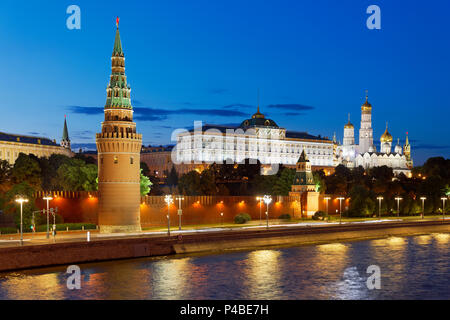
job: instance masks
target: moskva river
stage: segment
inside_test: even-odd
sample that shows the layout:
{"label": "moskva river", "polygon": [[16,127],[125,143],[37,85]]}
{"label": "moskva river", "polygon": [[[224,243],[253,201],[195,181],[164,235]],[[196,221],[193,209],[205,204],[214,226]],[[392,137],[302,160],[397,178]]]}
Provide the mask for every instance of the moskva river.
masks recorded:
{"label": "moskva river", "polygon": [[66,274],[67,266],[23,271],[10,273],[0,273],[0,299],[277,299],[450,299],[450,234],[432,234],[402,238],[397,237],[375,240],[259,250],[216,254],[172,257],[153,259],[139,259],[80,265],[80,289],[69,290],[67,284],[70,274]]}

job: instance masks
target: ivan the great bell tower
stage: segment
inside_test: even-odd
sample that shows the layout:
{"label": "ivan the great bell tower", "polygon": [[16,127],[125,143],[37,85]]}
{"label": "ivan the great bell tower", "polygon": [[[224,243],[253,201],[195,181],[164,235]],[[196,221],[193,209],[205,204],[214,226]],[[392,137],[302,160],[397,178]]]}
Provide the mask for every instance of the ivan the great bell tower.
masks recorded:
{"label": "ivan the great bell tower", "polygon": [[112,71],[109,83],[106,90],[107,96],[104,112],[105,117],[102,123],[102,132],[95,135],[98,153],[98,161],[99,219],[100,232],[104,233],[117,232],[136,232],[141,231],[140,220],[140,153],[142,142],[142,134],[136,133],[136,125],[133,121],[133,111],[130,98],[130,87],[127,83],[125,72],[125,59],[122,49],[119,31],[119,18],[117,18],[117,27],[112,58]]}

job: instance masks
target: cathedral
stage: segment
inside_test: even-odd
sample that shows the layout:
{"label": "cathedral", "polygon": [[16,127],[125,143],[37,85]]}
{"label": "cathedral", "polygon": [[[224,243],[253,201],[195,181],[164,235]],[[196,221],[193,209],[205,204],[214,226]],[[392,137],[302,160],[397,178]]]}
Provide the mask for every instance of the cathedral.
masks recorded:
{"label": "cathedral", "polygon": [[388,132],[388,128],[387,123],[385,132],[380,136],[380,148],[378,153],[373,140],[372,117],[372,105],[368,102],[368,97],[366,94],[366,100],[361,107],[361,123],[359,131],[359,144],[356,144],[354,131],[356,130],[350,120],[350,115],[347,123],[344,127],[344,136],[342,145],[338,145],[337,150],[338,163],[342,164],[350,168],[361,166],[365,169],[380,166],[387,166],[392,168],[395,174],[403,173],[407,176],[411,176],[411,169],[413,166],[413,161],[411,157],[411,149],[407,132],[405,143],[402,149],[398,138],[394,149],[392,150],[393,139],[392,135]]}

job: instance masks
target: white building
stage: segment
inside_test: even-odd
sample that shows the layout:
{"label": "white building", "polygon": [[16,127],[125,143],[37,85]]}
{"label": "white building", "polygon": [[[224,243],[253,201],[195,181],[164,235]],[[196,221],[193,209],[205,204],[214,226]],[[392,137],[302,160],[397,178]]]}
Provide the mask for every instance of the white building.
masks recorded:
{"label": "white building", "polygon": [[178,168],[183,164],[191,165],[188,169],[192,170],[201,165],[214,163],[239,163],[247,159],[259,160],[264,165],[272,165],[281,164],[294,167],[304,149],[313,167],[318,167],[322,168],[333,167],[334,145],[332,141],[327,138],[311,135],[306,132],[293,132],[280,127],[272,120],[266,118],[257,108],[257,112],[249,119],[243,121],[239,127],[229,127],[213,125],[208,125],[201,127],[197,127],[190,131],[181,132],[177,136],[177,143],[174,149],[175,162]]}
{"label": "white building", "polygon": [[368,168],[379,166],[387,166],[392,168],[395,174],[403,173],[406,175],[410,175],[413,164],[411,156],[411,148],[407,134],[406,138],[405,145],[401,147],[398,139],[397,144],[392,151],[393,138],[388,131],[388,126],[380,139],[380,152],[377,152],[377,149],[373,142],[373,133],[371,116],[372,114],[372,107],[366,95],[366,100],[361,107],[361,124],[359,132],[359,145],[355,143],[354,127],[350,120],[350,116],[348,122],[344,127],[344,136],[343,145],[338,146],[337,151],[339,162],[351,168],[361,166],[367,169]]}

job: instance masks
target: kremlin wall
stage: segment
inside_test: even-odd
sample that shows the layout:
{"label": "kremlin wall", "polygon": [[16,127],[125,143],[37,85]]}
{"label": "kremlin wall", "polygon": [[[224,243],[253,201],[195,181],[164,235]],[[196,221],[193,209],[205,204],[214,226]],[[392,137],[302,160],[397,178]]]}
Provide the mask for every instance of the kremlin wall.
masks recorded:
{"label": "kremlin wall", "polygon": [[[233,223],[236,215],[240,213],[248,213],[254,222],[260,220],[260,204],[256,197],[242,196],[237,197],[229,196],[182,196],[186,199],[182,201],[182,225],[214,224],[221,223]],[[51,202],[51,207],[58,207],[58,214],[62,216],[65,223],[89,223],[98,224],[98,192],[49,192],[55,198]],[[141,197],[140,218],[142,228],[167,226],[167,206],[162,195]],[[288,214],[295,219],[305,217],[308,211],[307,202],[292,196],[279,196],[274,198],[269,207],[269,219],[273,220],[284,214]],[[319,210],[326,211],[326,197],[333,198],[329,202],[329,214],[338,214],[339,203],[335,196],[325,195],[319,195]],[[170,208],[171,227],[178,226],[178,200]],[[41,198],[48,192],[38,192],[35,196],[35,203],[40,210],[46,208],[46,202]],[[266,205],[262,202],[261,211],[262,221],[265,225],[265,217]],[[342,203],[343,212],[349,204],[348,199]],[[223,217],[219,213],[223,213]]]}

